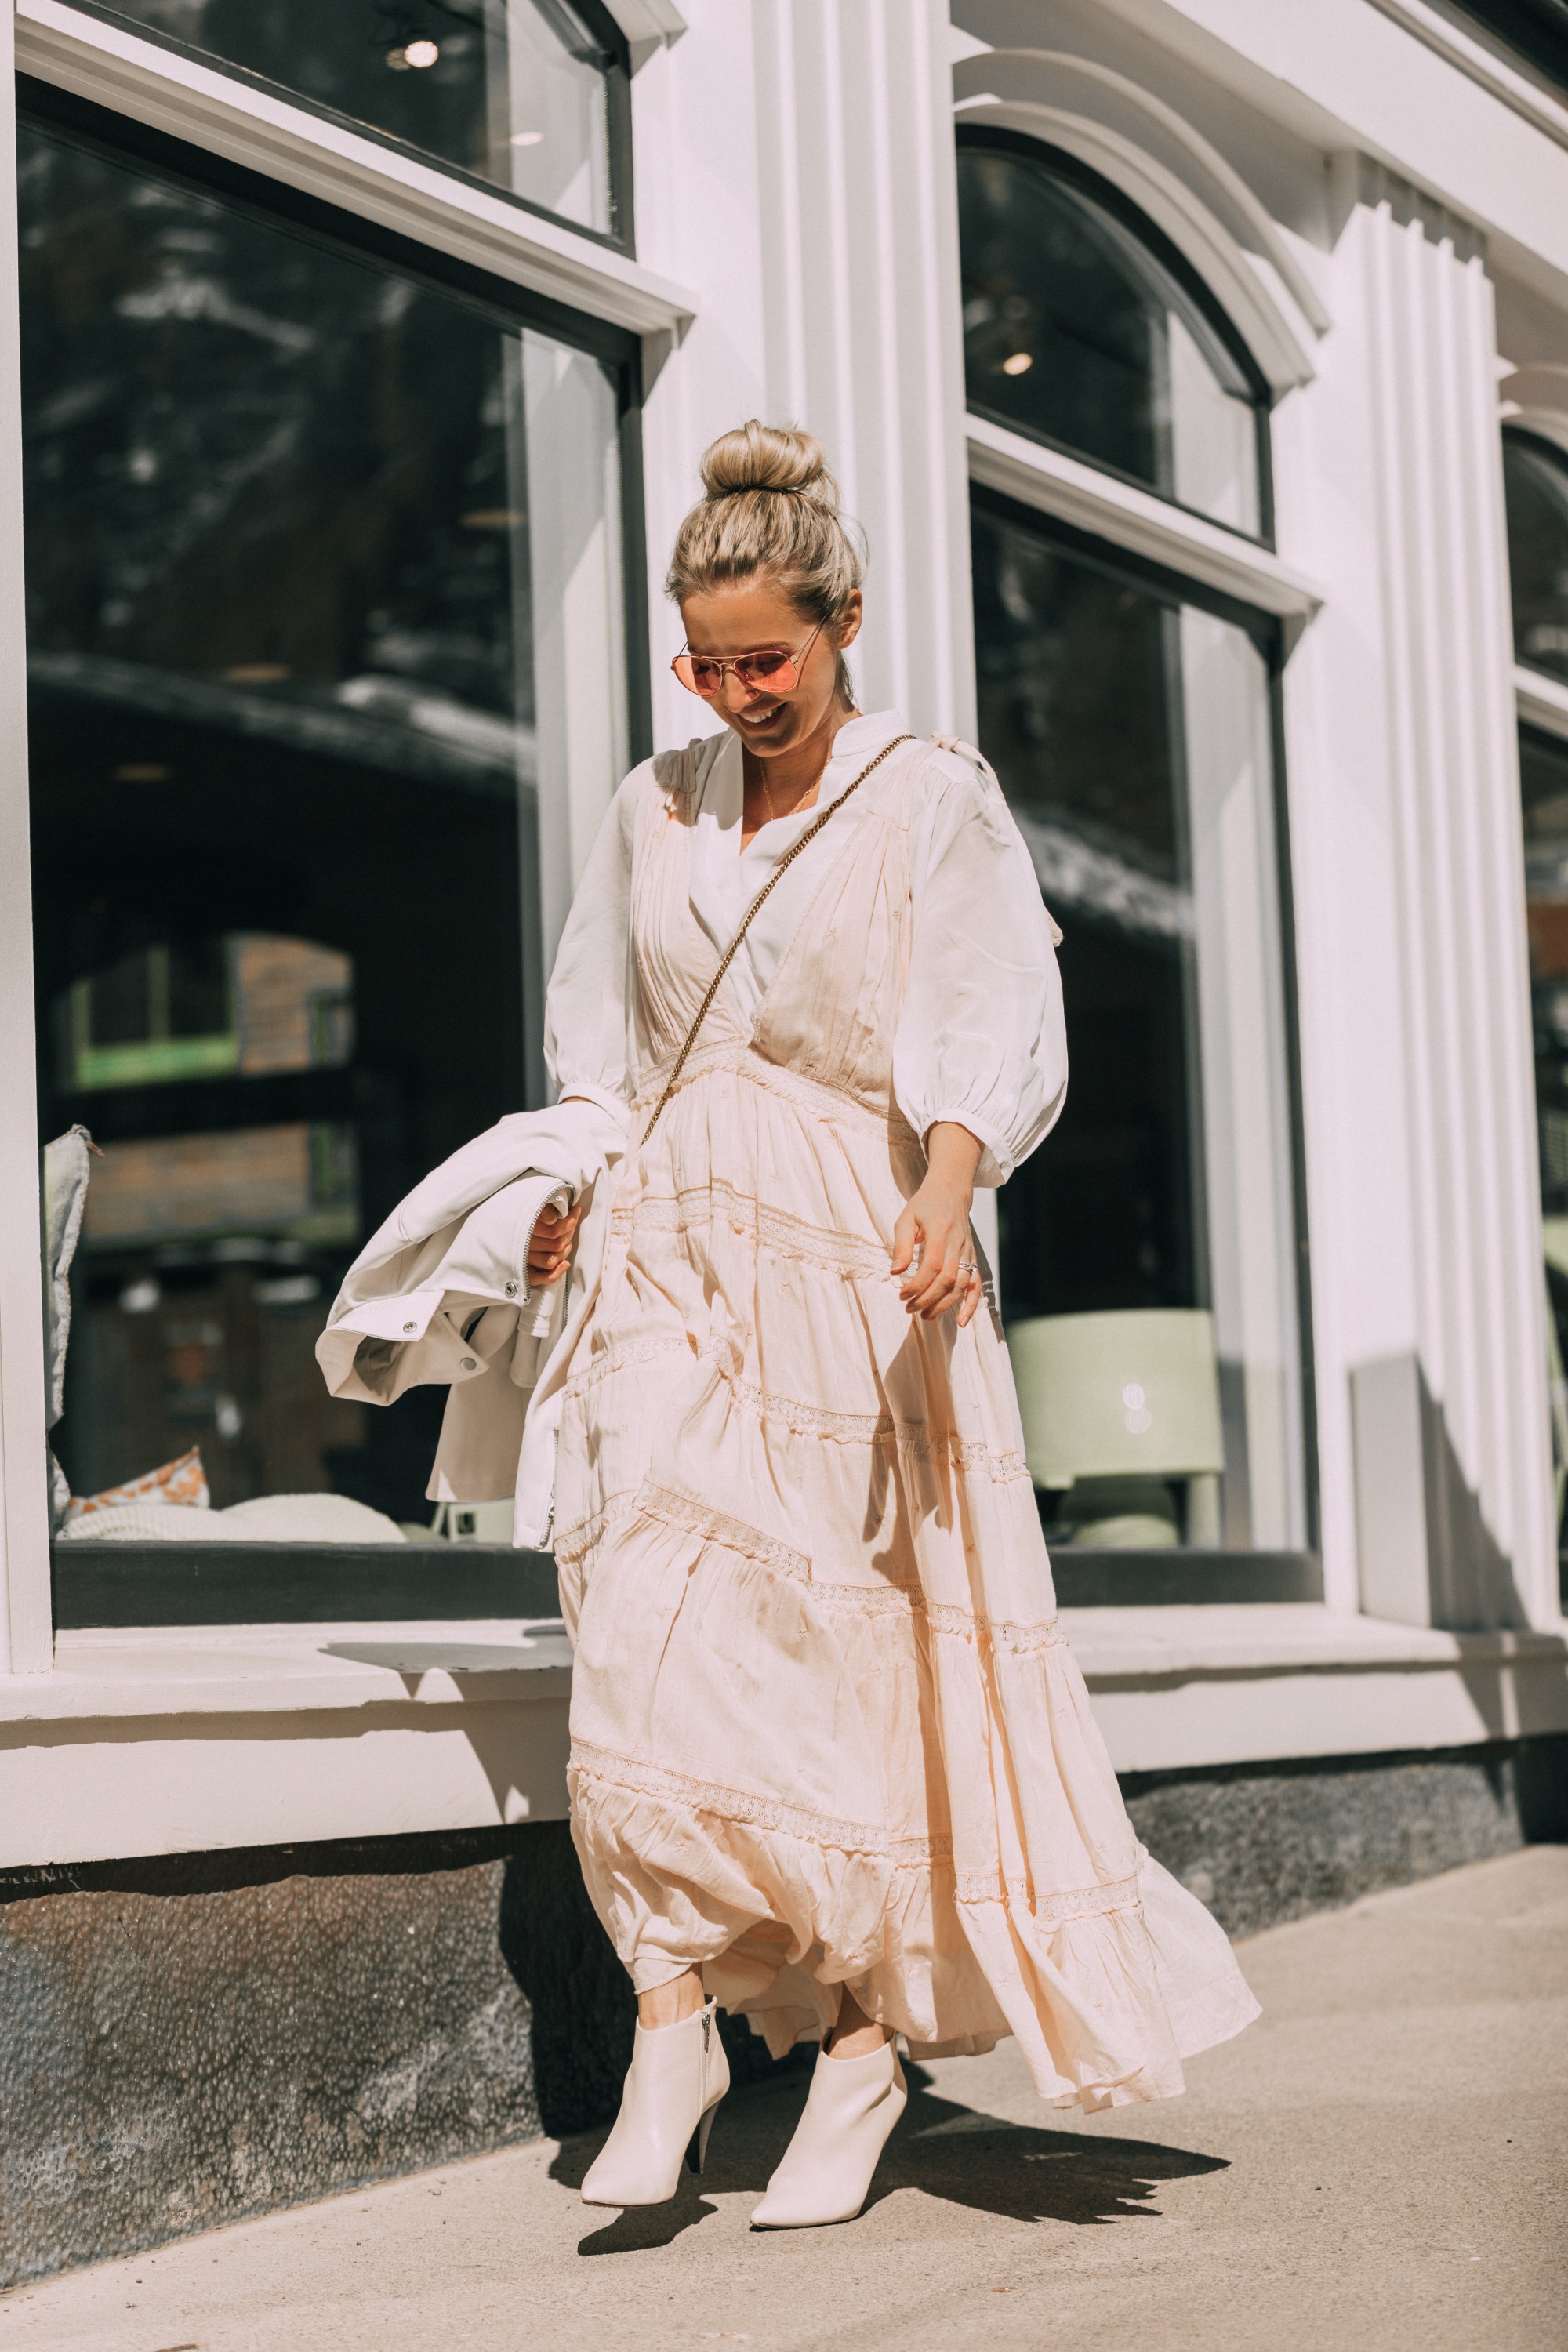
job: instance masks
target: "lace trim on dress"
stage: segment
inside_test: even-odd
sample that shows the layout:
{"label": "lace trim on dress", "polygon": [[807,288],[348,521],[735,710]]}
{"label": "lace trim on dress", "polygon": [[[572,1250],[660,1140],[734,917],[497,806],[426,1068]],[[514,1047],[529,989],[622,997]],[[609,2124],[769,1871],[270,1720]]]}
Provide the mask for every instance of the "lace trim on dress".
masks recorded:
{"label": "lace trim on dress", "polygon": [[641,1367],[673,1357],[690,1362],[695,1353],[691,1341],[684,1336],[632,1342],[591,1358],[584,1370],[564,1381],[562,1393],[566,1401],[576,1401],[601,1382],[626,1370]]}
{"label": "lace trim on dress", "polygon": [[738,1404],[761,1420],[775,1422],[795,1433],[857,1444],[891,1446],[912,1461],[984,1474],[993,1484],[1006,1485],[1030,1476],[1023,1457],[1011,1452],[994,1452],[981,1441],[931,1434],[924,1423],[897,1423],[891,1415],[839,1412],[769,1391],[734,1371],[723,1359],[731,1350],[707,1349]]}
{"label": "lace trim on dress", "polygon": [[682,1809],[795,1838],[826,1848],[887,1859],[895,1869],[952,1864],[952,1835],[897,1838],[870,1824],[846,1822],[634,1761],[581,1741],[573,1741],[568,1772],[574,1777],[668,1801]]}
{"label": "lace trim on dress", "polygon": [[812,1565],[809,1558],[752,1525],[706,1506],[694,1498],[648,1481],[638,1491],[636,1501],[638,1513],[689,1531],[715,1546],[752,1559],[802,1582],[811,1582]]}
{"label": "lace trim on dress", "polygon": [[[892,1141],[919,1147],[920,1139],[894,1107],[868,1104],[861,1097],[824,1080],[769,1061],[751,1045],[731,1036],[694,1049],[685,1064],[672,1100],[684,1094],[698,1078],[723,1070],[789,1102],[803,1112],[831,1124],[847,1121],[870,1133],[888,1136]],[[674,1058],[673,1053],[651,1069],[638,1071],[637,1091],[632,1106],[635,1125],[662,1096]]]}
{"label": "lace trim on dress", "polygon": [[638,1497],[636,1489],[626,1489],[610,1498],[596,1514],[574,1525],[555,1538],[552,1549],[558,1566],[574,1565],[595,1549],[612,1528],[636,1514]]}
{"label": "lace trim on dress", "polygon": [[878,1244],[831,1231],[760,1203],[719,1179],[707,1186],[690,1188],[673,1198],[643,1198],[632,1208],[617,1208],[612,1213],[611,1230],[620,1238],[640,1229],[661,1234],[700,1232],[721,1221],[739,1235],[748,1235],[777,1254],[819,1265],[827,1271],[891,1280],[890,1252]]}
{"label": "lace trim on dress", "polygon": [[932,1632],[971,1641],[984,1635],[993,1647],[1015,1655],[1031,1655],[1065,1644],[1066,1639],[1057,1621],[1025,1627],[1004,1621],[993,1622],[952,1606],[928,1603],[926,1612]]}
{"label": "lace trim on dress", "polygon": [[1125,1880],[1058,1894],[1039,1894],[1026,1878],[961,1874],[955,1879],[955,1899],[959,1904],[975,1906],[1002,1902],[1022,1906],[1039,1922],[1052,1926],[1141,1906],[1139,1884],[1136,1874]]}

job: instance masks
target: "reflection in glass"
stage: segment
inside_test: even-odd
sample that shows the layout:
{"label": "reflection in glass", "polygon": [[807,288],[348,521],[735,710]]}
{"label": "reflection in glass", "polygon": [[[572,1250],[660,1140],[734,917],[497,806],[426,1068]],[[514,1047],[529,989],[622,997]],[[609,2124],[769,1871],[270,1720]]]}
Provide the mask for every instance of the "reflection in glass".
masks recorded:
{"label": "reflection in glass", "polygon": [[1515,651],[1519,662],[1568,682],[1568,455],[1537,437],[1510,431],[1504,435],[1504,464]]}
{"label": "reflection in glass", "polygon": [[[405,1521],[430,1517],[423,1494],[442,1396],[422,1390],[384,1412],[327,1399],[312,1346],[348,1257],[423,1172],[537,1089],[542,857],[559,840],[557,897],[625,765],[616,383],[599,362],[183,189],[25,129],[20,157],[29,684],[41,1116],[47,1137],[79,1120],[95,1135],[58,1454],[79,1496],[140,1475],[198,1444],[217,1506],[271,1492],[337,1488]],[[552,788],[534,793],[542,745]]]}
{"label": "reflection in glass", "polygon": [[1059,1129],[1000,1193],[1003,1301],[1008,1317],[1205,1307],[1213,1313],[1225,1426],[1224,1539],[1232,1546],[1298,1546],[1307,1537],[1293,1199],[1268,663],[1245,631],[1056,543],[1043,522],[978,495],[972,513],[981,742],[1001,780],[1058,924],[1073,1078]]}
{"label": "reflection in glass", "polygon": [[1568,1220],[1568,745],[1526,730],[1521,737],[1528,924],[1543,1212],[1548,1219]]}
{"label": "reflection in glass", "polygon": [[1259,467],[1260,396],[1227,341],[1191,294],[1110,205],[1058,173],[1045,152],[984,143],[977,134],[961,141],[958,156],[967,396],[971,404],[1021,430],[1129,476],[1192,509],[1256,537],[1263,528]]}
{"label": "reflection in glass", "polygon": [[625,40],[599,0],[129,0],[123,13],[137,22],[407,143],[585,228],[629,236],[630,220],[619,218],[612,170],[611,110],[625,106]]}

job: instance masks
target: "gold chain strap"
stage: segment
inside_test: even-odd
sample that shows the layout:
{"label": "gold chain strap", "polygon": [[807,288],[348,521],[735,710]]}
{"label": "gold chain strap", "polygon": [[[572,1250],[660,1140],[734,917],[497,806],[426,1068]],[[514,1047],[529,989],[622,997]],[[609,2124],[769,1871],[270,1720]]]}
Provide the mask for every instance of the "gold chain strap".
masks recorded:
{"label": "gold chain strap", "polygon": [[889,741],[837,798],[826,807],[784,855],[747,910],[720,963],[679,1051],[669,1079],[653,1112],[638,1147],[646,1145],[678,1084],[699,1032],[730,966],[752,922],[788,867],[873,772],[900,744],[916,739],[907,732]]}

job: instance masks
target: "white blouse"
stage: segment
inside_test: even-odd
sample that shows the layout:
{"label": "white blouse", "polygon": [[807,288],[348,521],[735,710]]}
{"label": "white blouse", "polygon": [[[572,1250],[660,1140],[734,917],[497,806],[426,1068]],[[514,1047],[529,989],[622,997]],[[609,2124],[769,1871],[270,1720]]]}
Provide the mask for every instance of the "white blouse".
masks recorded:
{"label": "white blouse", "polygon": [[[1066,1034],[1052,925],[1029,856],[994,779],[969,755],[944,747],[929,751],[915,783],[910,843],[913,923],[910,974],[894,1050],[894,1091],[900,1112],[920,1135],[944,1120],[964,1126],[984,1147],[976,1182],[1000,1185],[1036,1147],[1059,1117],[1068,1083]],[[637,982],[629,926],[636,810],[655,785],[651,761],[627,776],[606,815],[571,908],[547,995],[544,1051],[558,1096],[583,1095],[626,1124],[637,1087],[632,993]],[[742,852],[743,778],[741,740],[728,729],[698,756],[702,792],[690,844],[690,903],[697,920],[721,953],[784,854],[891,739],[904,731],[891,712],[854,719],[839,730],[813,809],[766,824]],[[796,860],[751,928],[726,980],[752,1017],[823,877],[862,812],[853,802]]]}

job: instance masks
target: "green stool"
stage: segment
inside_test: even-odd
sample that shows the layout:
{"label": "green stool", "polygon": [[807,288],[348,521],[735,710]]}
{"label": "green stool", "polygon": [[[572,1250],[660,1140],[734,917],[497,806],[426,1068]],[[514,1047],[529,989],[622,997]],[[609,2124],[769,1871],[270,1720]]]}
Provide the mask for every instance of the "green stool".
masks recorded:
{"label": "green stool", "polygon": [[1220,1543],[1219,1486],[1224,1459],[1217,1367],[1212,1317],[1205,1310],[1163,1309],[1025,1318],[1009,1327],[1007,1339],[1020,1404],[1028,1466],[1037,1486],[1066,1495],[1061,1516],[1073,1542],[1129,1549],[1179,1545],[1182,1536],[1165,1480],[1180,1479],[1187,1485],[1187,1540],[1210,1547]]}

